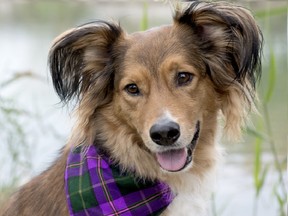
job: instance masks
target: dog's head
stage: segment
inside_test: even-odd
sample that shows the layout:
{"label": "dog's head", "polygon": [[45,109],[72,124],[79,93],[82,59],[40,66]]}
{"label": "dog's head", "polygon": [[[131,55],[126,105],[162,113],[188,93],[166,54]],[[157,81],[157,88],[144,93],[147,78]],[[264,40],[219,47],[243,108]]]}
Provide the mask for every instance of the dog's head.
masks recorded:
{"label": "dog's head", "polygon": [[79,121],[76,133],[81,134],[89,144],[97,139],[103,140],[113,157],[128,166],[138,160],[139,172],[144,169],[145,163],[173,172],[184,170],[191,166],[194,156],[193,152],[198,150],[198,154],[205,159],[205,149],[213,146],[218,116],[220,109],[225,116],[227,131],[233,136],[238,135],[247,112],[253,105],[255,82],[260,74],[259,70],[262,38],[259,29],[250,13],[243,8],[223,3],[203,3],[194,1],[187,9],[175,12],[173,25],[164,26],[129,35],[124,32],[119,25],[101,21],[90,23],[65,33],[57,38],[51,50],[49,59],[54,86],[61,99],[66,102],[75,97],[79,99],[78,117]]}

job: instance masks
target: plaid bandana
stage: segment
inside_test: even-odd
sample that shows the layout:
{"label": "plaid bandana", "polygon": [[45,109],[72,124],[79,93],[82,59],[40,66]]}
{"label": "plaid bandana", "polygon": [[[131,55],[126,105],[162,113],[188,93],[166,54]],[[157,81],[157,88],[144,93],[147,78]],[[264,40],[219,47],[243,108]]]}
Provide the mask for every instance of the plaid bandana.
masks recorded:
{"label": "plaid bandana", "polygon": [[69,154],[65,174],[65,183],[67,200],[70,216],[153,216],[160,215],[171,202],[173,197],[169,187],[165,184],[157,181],[153,182],[146,180],[139,180],[128,174],[121,172],[117,165],[112,165],[107,157],[99,152],[95,146],[89,146],[87,152],[83,153],[83,149],[79,146]]}

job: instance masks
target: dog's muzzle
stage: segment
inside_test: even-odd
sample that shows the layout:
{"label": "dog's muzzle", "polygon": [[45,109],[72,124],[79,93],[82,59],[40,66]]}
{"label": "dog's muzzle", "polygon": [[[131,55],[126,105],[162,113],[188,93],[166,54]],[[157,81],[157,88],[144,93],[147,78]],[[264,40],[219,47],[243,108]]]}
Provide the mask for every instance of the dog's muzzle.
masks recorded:
{"label": "dog's muzzle", "polygon": [[[201,122],[197,121],[193,138],[189,145],[185,147],[172,149],[165,151],[156,153],[156,157],[158,162],[162,169],[171,172],[177,172],[182,170],[186,168],[192,161],[192,156],[196,145],[199,138],[200,128],[200,123]],[[161,146],[170,146],[174,144],[180,136],[180,128],[178,124],[173,122],[169,122],[164,125],[155,125],[151,127],[150,132],[150,136],[153,141],[157,144]]]}

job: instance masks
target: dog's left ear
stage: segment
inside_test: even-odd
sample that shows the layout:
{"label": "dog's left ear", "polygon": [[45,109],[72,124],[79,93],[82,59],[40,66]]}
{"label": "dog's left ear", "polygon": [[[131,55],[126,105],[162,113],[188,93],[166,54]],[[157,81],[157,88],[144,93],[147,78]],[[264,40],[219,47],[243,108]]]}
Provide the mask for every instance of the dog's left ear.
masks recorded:
{"label": "dog's left ear", "polygon": [[249,110],[254,107],[255,89],[255,83],[260,76],[262,39],[262,34],[253,17],[249,11],[239,6],[236,6],[228,3],[218,2],[211,3],[198,1],[194,1],[185,10],[176,12],[174,18],[175,24],[183,29],[188,27],[190,30],[191,43],[196,44],[195,48],[206,67],[206,72],[212,81],[221,101],[221,109],[226,120],[226,124],[225,128],[232,137],[236,137],[240,134],[243,123]]}

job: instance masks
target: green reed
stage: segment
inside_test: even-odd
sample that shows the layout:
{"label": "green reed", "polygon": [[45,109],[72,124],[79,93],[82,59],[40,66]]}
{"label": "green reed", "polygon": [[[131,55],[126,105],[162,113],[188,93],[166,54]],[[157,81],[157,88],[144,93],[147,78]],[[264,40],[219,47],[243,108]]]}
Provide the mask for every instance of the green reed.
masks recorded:
{"label": "green reed", "polygon": [[[30,154],[29,146],[26,135],[24,129],[24,125],[20,123],[20,119],[24,116],[29,116],[28,112],[20,108],[14,100],[9,98],[4,97],[0,93],[0,131],[1,139],[0,146],[3,153],[7,154],[10,158],[1,158],[0,165],[0,170],[3,170],[9,163],[9,172],[5,174],[7,174],[9,182],[3,183],[0,184],[0,203],[4,200],[7,195],[15,188],[21,179],[21,174],[25,172],[31,168],[31,164],[29,160]],[[0,83],[0,92],[3,91],[12,84],[24,77],[29,77],[32,75],[29,73],[22,73],[20,74],[16,74],[10,79]]]}
{"label": "green reed", "polygon": [[[258,201],[265,183],[270,167],[261,160],[264,152],[263,149],[264,142],[269,145],[270,153],[272,154],[274,163],[272,168],[278,173],[278,180],[275,184],[271,192],[272,192],[278,204],[278,216],[286,216],[287,196],[286,184],[284,178],[284,171],[282,168],[284,163],[287,162],[287,155],[281,160],[277,151],[275,137],[273,133],[271,118],[272,111],[269,106],[274,95],[278,72],[277,63],[277,59],[272,44],[265,44],[269,49],[269,54],[268,58],[264,56],[263,60],[268,61],[268,67],[265,71],[263,67],[263,73],[268,73],[268,78],[265,84],[267,85],[263,94],[260,99],[260,107],[261,113],[257,120],[257,124],[255,129],[248,128],[247,131],[255,140],[254,145],[254,169],[253,174],[255,193],[253,216],[257,216],[258,205]],[[265,22],[264,27],[266,29],[266,33],[263,39],[271,37],[270,32],[270,20],[271,16],[275,16],[283,14],[287,15],[288,7],[280,7],[256,12],[257,19],[264,19]]]}

